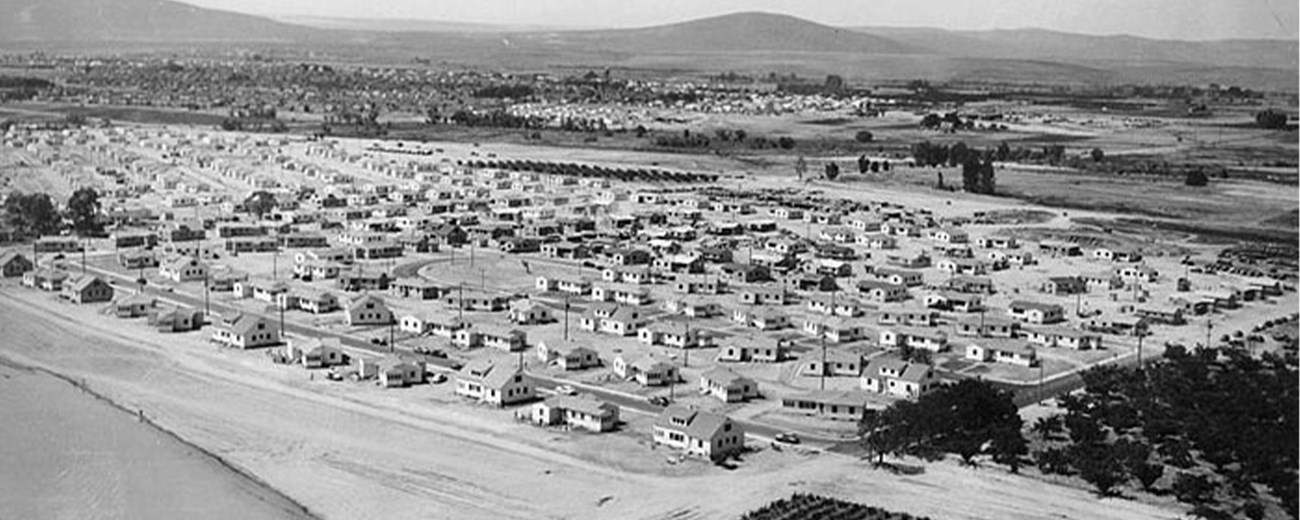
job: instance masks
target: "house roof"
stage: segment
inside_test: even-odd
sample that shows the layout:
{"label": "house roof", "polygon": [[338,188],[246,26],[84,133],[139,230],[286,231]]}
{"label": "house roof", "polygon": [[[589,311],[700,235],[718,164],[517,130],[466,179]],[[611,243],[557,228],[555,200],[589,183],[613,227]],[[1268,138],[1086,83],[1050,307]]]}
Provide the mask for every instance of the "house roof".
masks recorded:
{"label": "house roof", "polygon": [[[516,370],[512,370],[498,366],[493,366],[482,380],[483,384],[488,387],[498,389],[502,388],[510,383],[516,374],[522,374],[522,372]],[[526,373],[523,378],[527,379]]]}
{"label": "house roof", "polygon": [[788,396],[782,399],[788,399],[832,405],[865,407],[869,399],[866,394],[860,392],[848,391],[817,390],[807,392]]}
{"label": "house roof", "polygon": [[270,325],[268,321],[258,316],[245,314],[240,314],[230,326],[231,332],[241,335],[245,334],[256,328],[259,323],[263,323]]}
{"label": "house roof", "polygon": [[369,294],[362,294],[354,297],[349,301],[348,308],[350,310],[368,303],[374,303],[382,307],[387,308],[385,301],[379,297]]}
{"label": "house roof", "polygon": [[21,260],[30,263],[20,252],[11,251],[0,255],[0,265],[6,265],[16,260]]}
{"label": "house roof", "polygon": [[1063,310],[1061,306],[1057,304],[1052,304],[1020,300],[1010,303],[1010,308],[1014,309],[1037,310],[1046,312]]}
{"label": "house roof", "polygon": [[701,376],[702,379],[720,384],[726,386],[731,386],[737,384],[751,381],[750,379],[740,375],[729,369],[722,367],[716,367],[705,372]]}
{"label": "house roof", "polygon": [[64,286],[65,289],[76,291],[81,291],[95,284],[104,284],[105,282],[96,276],[92,275],[84,275],[77,278],[70,284]]}
{"label": "house roof", "polygon": [[611,403],[605,402],[586,394],[574,396],[564,395],[557,395],[547,399],[545,404],[556,408],[565,409],[599,417],[608,417],[618,412],[619,407]]}
{"label": "house roof", "polygon": [[638,359],[628,365],[642,372],[646,372],[655,373],[673,369],[672,365],[666,363],[650,356],[646,356]]}
{"label": "house roof", "polygon": [[637,309],[629,307],[620,307],[608,318],[612,321],[627,322],[633,322],[640,321],[643,317]]}

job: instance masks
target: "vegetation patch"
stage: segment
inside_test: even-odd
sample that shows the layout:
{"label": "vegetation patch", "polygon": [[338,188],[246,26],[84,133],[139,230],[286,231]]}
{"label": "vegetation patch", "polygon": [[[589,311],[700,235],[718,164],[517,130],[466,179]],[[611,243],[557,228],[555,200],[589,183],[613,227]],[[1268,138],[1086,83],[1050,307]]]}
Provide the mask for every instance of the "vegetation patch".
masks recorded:
{"label": "vegetation patch", "polygon": [[817,495],[797,493],[789,498],[779,500],[742,516],[740,520],[919,520],[928,520],[928,517],[919,517],[904,513],[893,512],[876,507],[859,504]]}

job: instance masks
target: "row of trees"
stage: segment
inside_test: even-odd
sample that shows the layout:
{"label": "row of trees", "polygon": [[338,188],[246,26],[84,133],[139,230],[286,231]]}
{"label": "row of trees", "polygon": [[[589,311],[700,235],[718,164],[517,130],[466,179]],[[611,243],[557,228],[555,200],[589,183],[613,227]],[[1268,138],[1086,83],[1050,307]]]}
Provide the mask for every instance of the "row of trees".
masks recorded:
{"label": "row of trees", "polygon": [[[762,136],[749,136],[744,130],[716,129],[712,137],[706,134],[698,133],[693,133],[688,129],[684,129],[681,133],[659,134],[654,137],[654,144],[659,147],[674,148],[707,148],[713,145],[726,144],[739,144],[755,150],[770,149],[778,149],[789,150],[794,148],[797,143],[791,136],[781,136],[773,139]],[[638,127],[636,132],[639,138],[648,132],[642,127]]]}
{"label": "row of trees", "polygon": [[654,169],[631,169],[613,168],[597,165],[525,160],[472,160],[463,164],[475,168],[493,168],[513,171],[536,172],[540,173],[584,177],[610,178],[627,181],[633,180],[659,182],[682,182],[686,183],[707,182],[716,182],[718,176],[714,175],[676,172]]}
{"label": "row of trees", "polygon": [[103,224],[99,218],[101,207],[98,192],[91,188],[80,188],[74,192],[67,202],[64,211],[60,211],[50,196],[45,193],[35,193],[27,194],[16,192],[9,194],[4,201],[4,219],[9,228],[21,234],[32,236],[48,235],[59,233],[69,225],[74,232],[83,235],[98,235],[103,233]]}
{"label": "row of trees", "polygon": [[[927,141],[912,145],[912,153],[915,163],[920,166],[962,166],[962,186],[969,193],[994,194],[996,189],[994,161],[1001,154],[1001,150],[986,150],[982,151],[968,147],[963,141],[952,145],[934,144]],[[938,183],[939,188],[944,188],[941,174]]]}

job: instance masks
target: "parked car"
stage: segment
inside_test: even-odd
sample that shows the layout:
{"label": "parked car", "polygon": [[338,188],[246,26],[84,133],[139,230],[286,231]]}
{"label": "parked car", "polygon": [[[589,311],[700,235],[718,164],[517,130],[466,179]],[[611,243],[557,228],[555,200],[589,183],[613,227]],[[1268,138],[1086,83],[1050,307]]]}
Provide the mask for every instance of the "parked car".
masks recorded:
{"label": "parked car", "polygon": [[575,395],[578,393],[576,389],[570,385],[565,384],[557,387],[555,391],[559,394],[566,395]]}
{"label": "parked car", "polygon": [[437,372],[430,375],[427,379],[430,384],[440,384],[445,382],[448,380],[447,375],[443,373]]}
{"label": "parked car", "polygon": [[797,434],[790,432],[783,432],[785,433],[780,433],[775,436],[775,441],[788,444],[801,444],[801,438]]}
{"label": "parked car", "polygon": [[663,396],[653,396],[648,399],[648,402],[653,405],[660,406],[667,406],[670,404],[668,398]]}

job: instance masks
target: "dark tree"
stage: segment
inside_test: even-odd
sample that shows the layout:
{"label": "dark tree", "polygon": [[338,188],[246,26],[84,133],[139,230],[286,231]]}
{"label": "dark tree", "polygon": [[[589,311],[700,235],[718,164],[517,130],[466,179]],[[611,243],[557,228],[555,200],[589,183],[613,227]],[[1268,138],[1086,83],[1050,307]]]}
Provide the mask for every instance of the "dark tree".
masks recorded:
{"label": "dark tree", "polygon": [[[1020,433],[1021,419],[1009,393],[995,388],[983,381],[968,379],[953,385],[942,387],[922,396],[914,402],[898,402],[863,422],[861,427],[867,447],[875,454],[909,455],[929,459],[944,453],[956,453],[967,463],[973,463],[976,456],[983,454],[993,455],[994,460],[1018,468],[1022,457],[1026,452],[1024,440]],[[875,435],[884,435],[883,439],[875,439]]]}
{"label": "dark tree", "polygon": [[244,202],[244,207],[247,212],[256,216],[260,219],[275,209],[278,204],[274,195],[266,191],[259,190],[252,193]]}
{"label": "dark tree", "polygon": [[1200,187],[1208,186],[1209,179],[1205,172],[1199,168],[1192,169],[1187,172],[1185,178],[1185,183],[1187,186]]}
{"label": "dark tree", "polygon": [[863,174],[867,173],[870,167],[871,161],[868,160],[865,154],[863,154],[857,159],[858,171]]}
{"label": "dark tree", "polygon": [[1261,128],[1273,130],[1283,130],[1288,128],[1288,115],[1271,109],[1256,114],[1255,118],[1257,125]]}
{"label": "dark tree", "polygon": [[62,223],[61,218],[52,200],[47,194],[41,193],[32,194],[12,193],[5,199],[5,211],[8,222],[12,227],[25,233],[31,233],[39,235],[53,234],[59,231]]}
{"label": "dark tree", "polygon": [[940,115],[931,113],[923,117],[920,123],[920,127],[928,129],[934,129],[939,127],[943,124],[943,119]]}
{"label": "dark tree", "polygon": [[75,191],[67,202],[67,210],[68,216],[72,223],[73,229],[82,236],[93,236],[101,234],[103,226],[99,219],[99,215],[101,207],[98,192],[92,188],[84,187]]}
{"label": "dark tree", "polygon": [[1095,148],[1089,153],[1093,161],[1098,163],[1103,161],[1105,157],[1104,151],[1099,148]]}
{"label": "dark tree", "polygon": [[825,165],[824,172],[824,177],[828,180],[834,181],[840,174],[840,168],[838,164],[833,162],[830,162]]}
{"label": "dark tree", "polygon": [[855,140],[860,143],[868,143],[873,141],[874,137],[873,133],[867,130],[860,130],[855,135]]}

